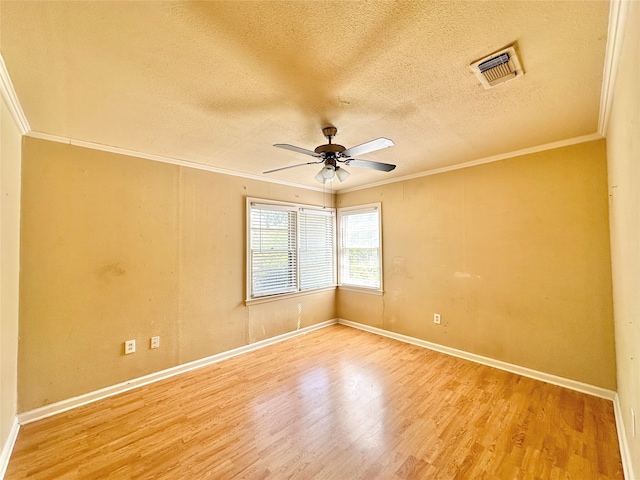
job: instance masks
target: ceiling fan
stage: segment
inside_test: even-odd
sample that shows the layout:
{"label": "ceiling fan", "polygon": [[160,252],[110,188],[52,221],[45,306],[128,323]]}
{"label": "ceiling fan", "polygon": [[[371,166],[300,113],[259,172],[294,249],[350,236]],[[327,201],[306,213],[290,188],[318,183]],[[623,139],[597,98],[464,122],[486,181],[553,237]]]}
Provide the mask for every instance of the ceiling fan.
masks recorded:
{"label": "ceiling fan", "polygon": [[396,165],[354,158],[351,157],[390,147],[394,145],[393,141],[383,137],[372,140],[348,149],[341,145],[333,144],[332,140],[337,133],[337,127],[327,126],[322,129],[323,134],[330,143],[319,146],[313,151],[287,144],[275,144],[274,146],[315,157],[317,160],[262,172],[266,174],[305,165],[318,164],[325,164],[314,178],[322,184],[332,182],[335,176],[342,182],[350,175],[339,163],[346,165],[371,169],[388,172],[394,170]]}

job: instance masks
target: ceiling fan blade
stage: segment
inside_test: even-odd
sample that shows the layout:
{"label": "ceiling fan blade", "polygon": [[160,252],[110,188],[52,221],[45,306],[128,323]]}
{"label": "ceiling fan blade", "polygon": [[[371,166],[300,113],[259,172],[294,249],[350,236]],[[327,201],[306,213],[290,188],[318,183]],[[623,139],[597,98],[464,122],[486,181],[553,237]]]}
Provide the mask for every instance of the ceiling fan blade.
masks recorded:
{"label": "ceiling fan blade", "polygon": [[371,169],[388,172],[396,168],[396,165],[378,162],[366,160],[358,159],[348,159],[344,161],[345,165],[366,168]]}
{"label": "ceiling fan blade", "polygon": [[321,155],[313,151],[299,147],[287,144],[274,144],[273,146],[280,148],[281,148],[308,155],[316,157],[320,157]]}
{"label": "ceiling fan blade", "polygon": [[345,150],[342,153],[343,156],[350,157],[357,156],[363,154],[390,147],[394,145],[393,141],[387,138],[383,137],[376,139]]}
{"label": "ceiling fan blade", "polygon": [[308,162],[294,165],[278,168],[263,172],[263,174],[266,174],[275,172],[291,168],[293,168],[306,165],[317,164],[324,163],[324,160],[318,160],[320,161]]}

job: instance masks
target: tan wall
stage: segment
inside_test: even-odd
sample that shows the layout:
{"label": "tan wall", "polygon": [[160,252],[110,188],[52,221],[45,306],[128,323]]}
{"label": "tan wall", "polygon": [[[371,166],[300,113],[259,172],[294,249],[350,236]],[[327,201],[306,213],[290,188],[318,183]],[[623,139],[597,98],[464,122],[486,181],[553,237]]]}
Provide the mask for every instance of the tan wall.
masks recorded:
{"label": "tan wall", "polygon": [[20,193],[21,135],[10,114],[4,100],[0,100],[0,452],[4,446],[15,418],[17,402],[18,336],[18,304],[20,217]]}
{"label": "tan wall", "polygon": [[[229,176],[35,139],[26,137],[23,152],[21,291],[20,299],[19,408],[22,412],[296,329],[299,320],[302,327],[334,318],[335,292],[327,292],[245,307],[245,196],[323,205],[322,193]],[[137,339],[137,354],[123,356],[123,341]],[[161,349],[149,350],[149,337],[161,335]]]}
{"label": "tan wall", "polygon": [[[28,138],[24,143],[19,412],[27,410],[296,329],[299,317],[303,327],[338,316],[609,389],[616,389],[609,252],[605,149],[604,140],[339,195],[340,206],[382,201],[385,275],[384,297],[347,292],[326,292],[248,307],[244,306],[245,195],[311,204],[323,204],[323,194]],[[123,356],[122,341],[135,337],[139,352]],[[162,335],[162,348],[150,351],[148,341],[151,335]],[[431,320],[434,311],[442,314],[443,324],[436,327]]]}
{"label": "tan wall", "polygon": [[[635,474],[640,474],[640,88],[640,2],[629,2],[629,12],[620,60],[617,81],[614,89],[613,102],[607,135],[607,153],[609,164],[610,213],[614,303],[618,376],[618,391],[626,437]],[[635,439],[632,435],[633,427],[631,417],[632,407],[636,414],[636,428],[639,432]]]}
{"label": "tan wall", "polygon": [[[612,390],[616,388],[608,219],[605,142],[601,140],[474,167],[338,195],[338,207],[382,201],[384,265],[384,296],[378,297],[347,291],[338,292],[338,317],[343,318]],[[442,314],[442,325],[433,324],[433,312]]]}

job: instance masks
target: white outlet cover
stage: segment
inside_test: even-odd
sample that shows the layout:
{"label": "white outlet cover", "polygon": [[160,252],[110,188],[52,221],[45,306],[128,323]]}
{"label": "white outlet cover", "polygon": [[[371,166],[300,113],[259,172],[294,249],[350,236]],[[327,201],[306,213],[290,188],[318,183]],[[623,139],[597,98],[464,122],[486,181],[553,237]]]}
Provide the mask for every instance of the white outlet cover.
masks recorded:
{"label": "white outlet cover", "polygon": [[160,337],[158,336],[153,336],[155,337],[151,337],[150,344],[150,348],[155,349],[155,348],[159,348],[160,344]]}
{"label": "white outlet cover", "polygon": [[130,354],[135,353],[136,349],[136,344],[135,340],[127,340],[129,341],[125,341],[125,354]]}

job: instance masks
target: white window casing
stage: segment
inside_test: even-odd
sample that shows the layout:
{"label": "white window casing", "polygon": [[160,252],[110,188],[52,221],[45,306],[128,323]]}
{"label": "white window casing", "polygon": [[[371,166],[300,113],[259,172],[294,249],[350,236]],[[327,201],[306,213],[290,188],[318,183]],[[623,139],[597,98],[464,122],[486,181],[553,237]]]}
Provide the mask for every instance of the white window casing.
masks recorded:
{"label": "white window casing", "polygon": [[283,296],[326,288],[336,288],[335,231],[335,210],[288,203],[247,198],[247,302],[260,299],[279,298]]}
{"label": "white window casing", "polygon": [[381,293],[383,288],[381,207],[380,203],[338,209],[338,227],[339,231],[338,240],[338,283],[340,287],[364,289]]}

